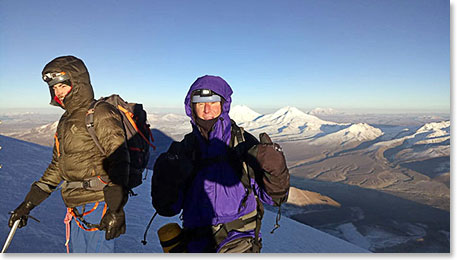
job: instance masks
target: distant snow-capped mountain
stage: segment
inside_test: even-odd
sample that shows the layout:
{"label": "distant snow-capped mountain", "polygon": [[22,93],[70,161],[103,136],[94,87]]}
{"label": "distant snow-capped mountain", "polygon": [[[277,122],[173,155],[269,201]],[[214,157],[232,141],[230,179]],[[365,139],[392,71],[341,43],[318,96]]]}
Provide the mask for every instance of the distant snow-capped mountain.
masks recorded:
{"label": "distant snow-capped mountain", "polygon": [[275,124],[288,124],[292,122],[304,122],[310,125],[334,124],[337,124],[335,123],[322,120],[315,116],[309,115],[294,107],[286,106],[271,114],[265,115],[261,117],[256,120],[258,122],[269,122]]}
{"label": "distant snow-capped mountain", "polygon": [[306,140],[315,145],[323,145],[338,146],[364,142],[373,140],[383,135],[383,131],[368,124],[364,123],[353,124],[339,123],[323,120],[316,116],[305,113],[294,107],[288,106],[278,110],[273,113],[259,116],[251,121],[245,121],[239,124],[248,131],[252,132],[256,135],[263,132],[267,133],[276,141],[283,141]]}
{"label": "distant snow-capped mountain", "polygon": [[26,131],[22,131],[5,134],[6,135],[15,138],[35,143],[47,146],[52,146],[54,141],[53,137],[56,131],[58,123],[58,121],[57,121],[37,127],[30,129]]}
{"label": "distant snow-capped mountain", "polygon": [[173,114],[165,114],[148,113],[148,121],[150,125],[151,129],[157,129],[168,135],[174,139],[180,141],[183,137],[187,133],[191,132],[192,128],[190,123],[190,119],[187,115]]}
{"label": "distant snow-capped mountain", "polygon": [[428,123],[421,127],[414,133],[410,135],[404,136],[400,138],[392,139],[387,141],[379,142],[373,145],[374,147],[383,146],[401,145],[404,147],[410,147],[414,145],[444,143],[442,142],[450,141],[450,121],[444,121],[440,122]]}
{"label": "distant snow-capped mountain", "polygon": [[231,108],[229,114],[230,118],[234,120],[238,123],[250,121],[254,120],[260,116],[261,116],[261,114],[256,112],[250,108],[245,105],[236,105]]}
{"label": "distant snow-capped mountain", "polygon": [[423,126],[417,130],[416,135],[423,133],[427,133],[426,137],[431,139],[436,138],[444,137],[446,138],[450,138],[450,121],[441,121],[443,122],[438,122],[428,123]]}
{"label": "distant snow-capped mountain", "polygon": [[383,154],[387,160],[396,164],[402,164],[414,162],[428,161],[423,167],[418,168],[414,168],[414,170],[425,173],[430,176],[435,176],[441,174],[450,174],[450,121],[442,121],[440,122],[428,123],[419,128],[415,133],[399,138],[393,139],[386,141],[378,142],[372,145],[372,149],[383,149]]}
{"label": "distant snow-capped mountain", "polygon": [[44,133],[51,132],[55,132],[57,128],[58,122],[59,121],[55,121],[55,122],[44,125],[33,129],[32,131],[34,131],[38,133]]}
{"label": "distant snow-capped mountain", "polygon": [[[370,149],[377,149],[381,147],[398,147],[407,148],[415,145],[438,144],[427,148],[431,154],[449,154],[450,148],[450,121],[445,121],[425,124],[416,131],[400,128],[392,128],[380,127],[380,129],[365,123],[338,123],[324,120],[316,116],[304,112],[294,107],[288,106],[269,114],[261,114],[244,105],[238,105],[231,108],[230,115],[239,125],[256,136],[263,132],[268,133],[275,142],[281,142],[306,141],[310,144],[334,147],[343,146],[347,147],[355,144],[374,140],[380,137],[377,143],[372,145]],[[175,140],[182,140],[183,136],[192,130],[189,117],[182,114],[168,114],[148,113],[148,121],[152,129],[157,129]],[[7,135],[16,138],[48,146],[53,146],[53,136],[56,130],[57,122],[58,121],[25,131],[21,130]],[[405,151],[402,156],[406,157],[412,154]],[[420,153],[424,155],[423,146]]]}
{"label": "distant snow-capped mountain", "polygon": [[185,115],[171,114],[173,113],[165,114],[161,114],[151,113],[149,114],[148,115],[148,119],[149,123],[164,121],[169,122],[178,122],[176,121],[183,122],[189,122],[189,117],[188,117]]}
{"label": "distant snow-capped mountain", "polygon": [[310,138],[319,134],[324,134],[328,132],[333,132],[348,126],[345,124],[340,124],[333,122],[323,120],[315,116],[307,114],[294,107],[287,106],[273,113],[260,116],[253,120],[244,122],[239,125],[243,127],[247,130],[257,134],[264,132],[268,133],[273,138],[277,141],[304,140],[302,139]]}
{"label": "distant snow-capped mountain", "polygon": [[383,131],[370,125],[365,123],[357,123],[359,124],[354,124],[348,127],[333,133],[319,137],[311,141],[310,143],[316,145],[326,144],[327,145],[332,144],[341,146],[349,143],[367,141],[373,140],[383,135]]}
{"label": "distant snow-capped mountain", "polygon": [[317,116],[322,115],[329,115],[340,114],[340,112],[332,108],[315,108],[308,112],[308,114]]}

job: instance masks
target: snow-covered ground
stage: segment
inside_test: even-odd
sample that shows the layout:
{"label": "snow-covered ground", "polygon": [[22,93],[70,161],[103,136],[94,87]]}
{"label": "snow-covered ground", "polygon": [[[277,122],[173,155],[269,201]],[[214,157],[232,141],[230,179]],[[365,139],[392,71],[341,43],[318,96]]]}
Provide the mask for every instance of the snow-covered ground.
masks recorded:
{"label": "snow-covered ground", "polygon": [[[21,203],[33,182],[39,178],[48,165],[51,158],[51,148],[22,141],[0,135],[0,162],[3,166],[0,170],[0,195],[2,199],[0,206],[0,239],[4,242],[9,231],[7,223],[9,217],[8,213]],[[262,252],[267,253],[365,253],[369,251],[343,240],[305,225],[283,216],[280,221],[281,227],[272,234],[270,232],[274,225],[276,212],[265,211],[262,229],[264,247]],[[63,222],[66,210],[58,191],[54,193],[30,214],[39,219],[40,224],[30,219],[27,226],[17,231],[8,252],[36,252],[61,253],[65,252],[65,226]],[[131,253],[155,253],[162,252],[156,232],[160,226],[170,222],[180,223],[177,217],[169,218],[157,216],[150,228],[147,239],[147,245],[141,244],[145,228],[154,211],[151,204],[150,195],[150,181],[151,173],[150,171],[144,184],[135,189],[138,196],[130,198],[126,206],[127,220],[127,232],[116,240],[115,248],[116,252]]]}

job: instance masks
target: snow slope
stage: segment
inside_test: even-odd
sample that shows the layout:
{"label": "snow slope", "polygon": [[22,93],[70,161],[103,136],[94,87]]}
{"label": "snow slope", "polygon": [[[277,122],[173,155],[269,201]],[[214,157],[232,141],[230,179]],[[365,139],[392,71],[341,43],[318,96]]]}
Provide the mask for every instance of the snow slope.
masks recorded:
{"label": "snow slope", "polygon": [[[3,244],[8,234],[9,230],[7,223],[9,217],[7,213],[15,208],[21,203],[33,182],[38,179],[46,168],[51,158],[51,148],[38,145],[3,136],[0,135],[0,162],[3,166],[0,170],[0,189],[2,200],[0,204],[0,238]],[[272,234],[270,232],[274,225],[276,213],[266,210],[262,227],[264,246],[261,252],[268,253],[354,253],[362,253],[367,251],[350,243],[302,224],[283,216],[280,221],[281,227]],[[17,231],[8,252],[38,252],[61,253],[65,252],[65,226],[63,222],[66,210],[58,191],[54,193],[38,207],[32,211],[32,215],[39,219],[40,224],[30,219],[27,226]],[[161,252],[161,248],[155,231],[161,226],[172,221],[180,223],[178,217],[168,218],[157,216],[150,228],[147,238],[147,245],[141,245],[145,228],[154,211],[151,205],[150,194],[150,179],[151,175],[150,171],[144,184],[135,189],[138,196],[130,198],[126,206],[127,232],[116,240],[115,248],[116,252],[133,253],[146,253]]]}

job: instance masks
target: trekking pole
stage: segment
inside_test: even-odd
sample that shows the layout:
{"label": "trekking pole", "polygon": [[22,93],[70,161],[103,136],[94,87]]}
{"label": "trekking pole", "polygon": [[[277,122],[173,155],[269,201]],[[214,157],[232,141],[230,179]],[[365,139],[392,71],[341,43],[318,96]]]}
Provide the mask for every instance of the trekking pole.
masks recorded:
{"label": "trekking pole", "polygon": [[1,253],[5,253],[9,246],[16,231],[20,222],[20,219],[19,219],[14,222],[13,226],[10,231],[6,241],[1,252]]}

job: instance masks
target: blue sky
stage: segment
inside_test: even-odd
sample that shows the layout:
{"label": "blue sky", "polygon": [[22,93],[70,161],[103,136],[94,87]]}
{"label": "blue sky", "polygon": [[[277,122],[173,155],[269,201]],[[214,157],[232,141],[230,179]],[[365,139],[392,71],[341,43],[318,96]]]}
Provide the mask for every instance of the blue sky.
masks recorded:
{"label": "blue sky", "polygon": [[450,14],[449,1],[439,0],[314,0],[174,1],[88,1],[50,1],[17,0],[13,1],[0,1],[0,110],[11,108],[49,108],[49,93],[46,85],[41,79],[41,71],[45,64],[58,56],[73,55],[83,59],[89,70],[96,97],[117,93],[129,101],[142,103],[147,107],[182,108],[185,95],[189,87],[197,77],[207,74],[222,76],[232,87],[234,104],[244,104],[258,110],[275,109],[289,105],[306,110],[318,107],[329,107],[341,110],[361,111],[430,112],[450,112]]}

